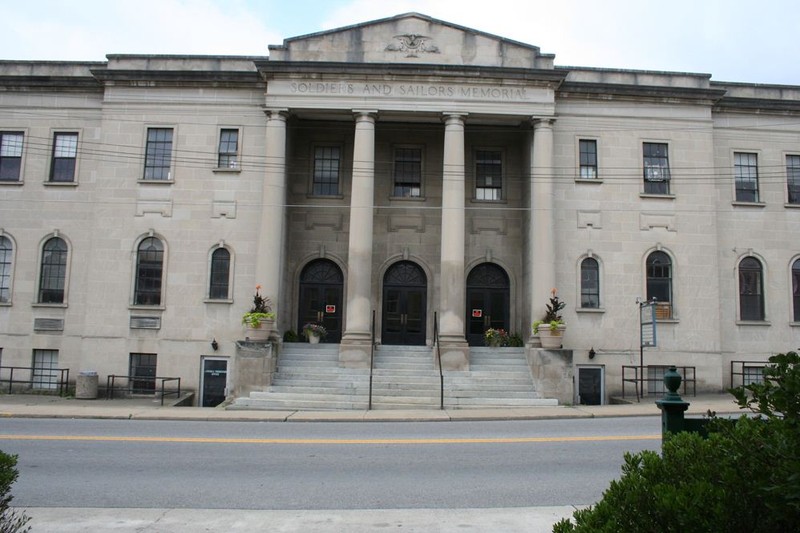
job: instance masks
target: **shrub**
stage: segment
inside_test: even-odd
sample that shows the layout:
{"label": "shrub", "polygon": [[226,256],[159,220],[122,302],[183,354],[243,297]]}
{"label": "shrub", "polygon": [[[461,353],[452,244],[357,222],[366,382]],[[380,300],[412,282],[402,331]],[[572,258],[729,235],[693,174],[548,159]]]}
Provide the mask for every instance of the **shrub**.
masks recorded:
{"label": "shrub", "polygon": [[735,420],[711,418],[707,440],[692,432],[665,436],[661,454],[649,451],[625,455],[621,478],[612,482],[596,505],[573,513],[574,523],[565,519],[554,525],[553,532],[700,532],[721,531],[737,533],[789,531],[800,531],[800,462],[797,452],[800,447],[800,434],[797,430],[800,396],[800,355],[791,352],[772,357],[764,375],[764,383],[751,385],[732,391],[741,407],[749,407],[762,417],[743,416]]}
{"label": "shrub", "polygon": [[16,481],[18,474],[16,468],[17,460],[17,456],[8,455],[0,451],[0,533],[12,533],[29,531],[30,528],[25,526],[30,519],[22,512],[18,512],[9,508],[13,497],[10,489],[12,484]]}

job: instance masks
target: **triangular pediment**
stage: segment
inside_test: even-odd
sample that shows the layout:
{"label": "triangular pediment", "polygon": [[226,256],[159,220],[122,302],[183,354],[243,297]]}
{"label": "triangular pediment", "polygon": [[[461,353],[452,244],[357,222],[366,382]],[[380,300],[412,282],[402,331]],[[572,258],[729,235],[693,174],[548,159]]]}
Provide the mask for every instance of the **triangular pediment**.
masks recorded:
{"label": "triangular pediment", "polygon": [[286,39],[283,44],[270,46],[270,61],[328,62],[343,63],[383,63],[428,64],[541,69],[552,69],[554,56],[550,54],[541,54],[538,47],[522,43],[436,19],[417,13],[407,13],[392,17],[307,35]]}

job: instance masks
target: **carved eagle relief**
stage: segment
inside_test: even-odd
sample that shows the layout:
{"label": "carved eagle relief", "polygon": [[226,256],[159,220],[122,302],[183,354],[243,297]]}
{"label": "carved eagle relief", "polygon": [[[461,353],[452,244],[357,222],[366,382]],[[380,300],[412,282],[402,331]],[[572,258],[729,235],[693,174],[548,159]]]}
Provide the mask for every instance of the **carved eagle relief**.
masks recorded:
{"label": "carved eagle relief", "polygon": [[418,53],[439,53],[438,47],[430,41],[428,36],[412,34],[394,36],[395,42],[388,45],[384,50],[388,51],[406,52],[406,57],[418,57]]}

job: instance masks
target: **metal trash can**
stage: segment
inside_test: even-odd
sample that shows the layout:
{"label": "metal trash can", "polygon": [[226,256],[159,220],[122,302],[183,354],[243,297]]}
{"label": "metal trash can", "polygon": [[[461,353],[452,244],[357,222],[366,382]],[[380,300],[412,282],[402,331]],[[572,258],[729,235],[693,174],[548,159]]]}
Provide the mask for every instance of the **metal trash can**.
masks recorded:
{"label": "metal trash can", "polygon": [[81,371],[77,377],[76,382],[76,388],[75,399],[97,399],[98,395],[98,374],[94,371]]}

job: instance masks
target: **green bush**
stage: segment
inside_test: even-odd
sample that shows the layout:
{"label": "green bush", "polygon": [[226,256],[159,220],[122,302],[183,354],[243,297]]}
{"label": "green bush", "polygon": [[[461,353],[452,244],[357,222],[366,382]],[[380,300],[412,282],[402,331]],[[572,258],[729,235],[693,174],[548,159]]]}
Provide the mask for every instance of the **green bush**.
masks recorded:
{"label": "green bush", "polygon": [[761,417],[743,416],[735,421],[712,417],[707,440],[689,432],[666,437],[660,454],[650,451],[625,455],[621,478],[612,482],[596,506],[573,513],[574,522],[564,519],[553,526],[554,533],[581,532],[711,532],[722,531],[735,533],[800,531],[800,433],[798,429],[800,393],[800,356],[793,352],[772,357],[764,375],[764,383],[751,385],[732,391],[741,407],[748,407]]}
{"label": "green bush", "polygon": [[30,530],[24,526],[30,520],[25,514],[10,509],[10,505],[13,498],[11,494],[11,485],[16,481],[18,474],[16,468],[17,456],[8,455],[0,451],[0,533],[12,533],[28,531]]}

